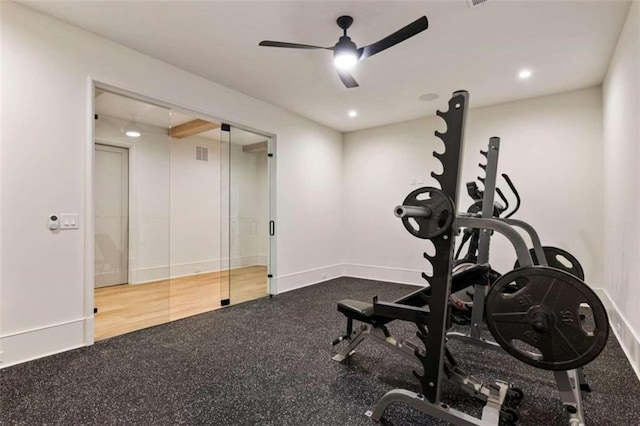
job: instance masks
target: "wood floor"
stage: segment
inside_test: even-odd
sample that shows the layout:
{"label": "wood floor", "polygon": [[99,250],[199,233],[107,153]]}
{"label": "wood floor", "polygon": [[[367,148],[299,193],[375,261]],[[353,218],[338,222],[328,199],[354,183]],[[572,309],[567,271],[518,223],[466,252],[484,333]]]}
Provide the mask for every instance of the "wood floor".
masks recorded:
{"label": "wood floor", "polygon": [[221,308],[220,301],[229,298],[233,304],[255,299],[267,295],[267,268],[263,266],[252,266],[221,272],[207,273],[141,284],[127,284],[95,289],[95,307],[99,309],[95,317],[94,339],[99,340]]}

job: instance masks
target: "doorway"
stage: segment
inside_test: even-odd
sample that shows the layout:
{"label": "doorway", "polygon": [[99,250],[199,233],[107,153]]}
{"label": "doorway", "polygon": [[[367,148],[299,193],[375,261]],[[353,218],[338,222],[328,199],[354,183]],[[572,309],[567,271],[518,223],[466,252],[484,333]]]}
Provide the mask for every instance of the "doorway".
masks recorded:
{"label": "doorway", "polygon": [[128,149],[99,144],[95,144],[95,178],[94,182],[95,194],[95,219],[94,223],[95,241],[94,255],[95,267],[95,288],[124,284],[128,283],[129,195],[129,154]]}
{"label": "doorway", "polygon": [[275,293],[275,158],[275,138],[223,123],[206,116],[153,101],[141,100],[106,89],[96,89],[94,132],[95,140],[93,165],[94,271],[95,341],[259,298]]}

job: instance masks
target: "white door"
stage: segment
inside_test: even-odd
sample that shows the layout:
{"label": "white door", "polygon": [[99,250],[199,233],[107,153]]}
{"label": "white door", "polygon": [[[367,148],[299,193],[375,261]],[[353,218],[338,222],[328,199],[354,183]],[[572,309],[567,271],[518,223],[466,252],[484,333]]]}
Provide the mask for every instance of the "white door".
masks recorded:
{"label": "white door", "polygon": [[95,213],[95,287],[101,287],[127,283],[128,279],[128,212],[129,162],[127,149],[97,144],[95,148],[94,191]]}

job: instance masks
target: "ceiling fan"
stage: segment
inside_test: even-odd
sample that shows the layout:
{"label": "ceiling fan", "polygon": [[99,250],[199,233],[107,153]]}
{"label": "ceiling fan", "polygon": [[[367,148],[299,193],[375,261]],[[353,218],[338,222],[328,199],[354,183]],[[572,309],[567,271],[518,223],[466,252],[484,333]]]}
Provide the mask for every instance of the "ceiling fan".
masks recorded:
{"label": "ceiling fan", "polygon": [[353,24],[353,18],[350,16],[340,16],[337,20],[337,25],[343,30],[343,34],[338,41],[333,47],[325,47],[294,43],[282,42],[265,40],[260,42],[258,46],[305,49],[322,49],[334,51],[334,63],[338,74],[344,85],[348,88],[352,88],[360,86],[348,71],[354,67],[357,62],[378,53],[412,37],[428,28],[428,21],[425,15],[392,34],[370,45],[358,48],[354,42],[347,35],[347,29]]}

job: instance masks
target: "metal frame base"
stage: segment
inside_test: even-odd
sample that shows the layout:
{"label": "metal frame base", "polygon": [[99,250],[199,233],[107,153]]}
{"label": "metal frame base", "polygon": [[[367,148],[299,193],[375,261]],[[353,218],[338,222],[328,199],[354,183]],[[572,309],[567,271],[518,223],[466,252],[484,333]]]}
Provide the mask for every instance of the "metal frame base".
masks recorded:
{"label": "metal frame base", "polygon": [[445,335],[449,338],[453,339],[458,340],[465,343],[470,344],[486,349],[494,350],[495,351],[506,354],[506,351],[497,343],[486,339],[481,337],[479,338],[474,337],[469,334],[458,332],[449,332]]}
{"label": "metal frame base", "polygon": [[[585,426],[584,414],[582,407],[582,400],[581,391],[584,386],[588,387],[588,384],[581,368],[565,371],[554,371],[554,376],[563,406],[568,417],[568,424],[571,426]],[[479,339],[467,334],[456,332],[449,332],[446,337],[451,338],[486,349],[494,350],[499,352],[506,353],[497,343],[487,340],[483,338]]]}
{"label": "metal frame base", "polygon": [[407,404],[414,408],[432,416],[446,421],[459,426],[495,426],[499,425],[500,419],[500,410],[506,394],[507,385],[505,385],[500,389],[498,400],[490,399],[483,409],[482,416],[480,419],[454,409],[443,403],[431,403],[426,400],[424,396],[404,389],[397,389],[387,392],[378,402],[373,411],[368,411],[364,414],[379,422],[387,407],[392,403],[397,402],[402,402]]}
{"label": "metal frame base", "polygon": [[[425,399],[423,395],[400,389],[390,391],[380,400],[375,409],[367,415],[378,421],[387,406],[392,402],[404,402],[431,415],[456,424],[465,425],[498,425],[499,414],[509,385],[501,382],[485,385],[455,366],[445,377],[459,388],[474,397],[486,403],[481,420],[449,407],[445,404],[432,404]],[[406,358],[417,364],[416,351],[423,352],[413,343],[395,339],[383,328],[362,324],[352,332],[348,339],[348,345],[331,359],[341,363],[355,353],[356,347],[366,339],[370,339],[392,349]],[[568,418],[568,426],[585,426],[580,385],[586,384],[583,374],[579,368],[574,370],[553,372],[561,400]],[[446,336],[470,344],[504,353],[503,349],[496,343],[485,339],[477,339],[467,334],[456,332],[450,332]],[[494,417],[498,420],[494,423]]]}
{"label": "metal frame base", "polygon": [[[366,339],[369,338],[396,351],[414,362],[419,362],[415,356],[416,351],[419,351],[418,347],[412,343],[402,340],[398,340],[387,334],[386,330],[381,328],[363,324],[355,330],[353,330],[351,334],[346,340],[350,343],[331,359],[340,363],[355,353],[355,348]],[[423,353],[424,351],[419,352]]]}
{"label": "metal frame base", "polygon": [[[347,339],[349,343],[346,347],[332,358],[334,361],[342,362],[351,356],[355,353],[355,348],[366,339],[371,339],[378,343],[388,347],[410,360],[414,363],[420,365],[415,353],[424,354],[424,350],[420,350],[417,346],[410,342],[402,340],[397,340],[390,335],[386,329],[363,324],[353,331]],[[504,400],[504,395],[500,395],[504,387],[504,393],[509,388],[509,384],[499,381],[489,384],[484,384],[457,366],[447,362],[445,363],[446,373],[443,377],[453,384],[473,397],[483,402],[488,403],[492,401],[500,406]]]}
{"label": "metal frame base", "polygon": [[579,369],[565,371],[554,371],[554,375],[558,388],[565,412],[568,416],[568,424],[571,426],[585,426],[584,414],[582,406],[582,402],[580,384],[580,379],[582,375]]}

